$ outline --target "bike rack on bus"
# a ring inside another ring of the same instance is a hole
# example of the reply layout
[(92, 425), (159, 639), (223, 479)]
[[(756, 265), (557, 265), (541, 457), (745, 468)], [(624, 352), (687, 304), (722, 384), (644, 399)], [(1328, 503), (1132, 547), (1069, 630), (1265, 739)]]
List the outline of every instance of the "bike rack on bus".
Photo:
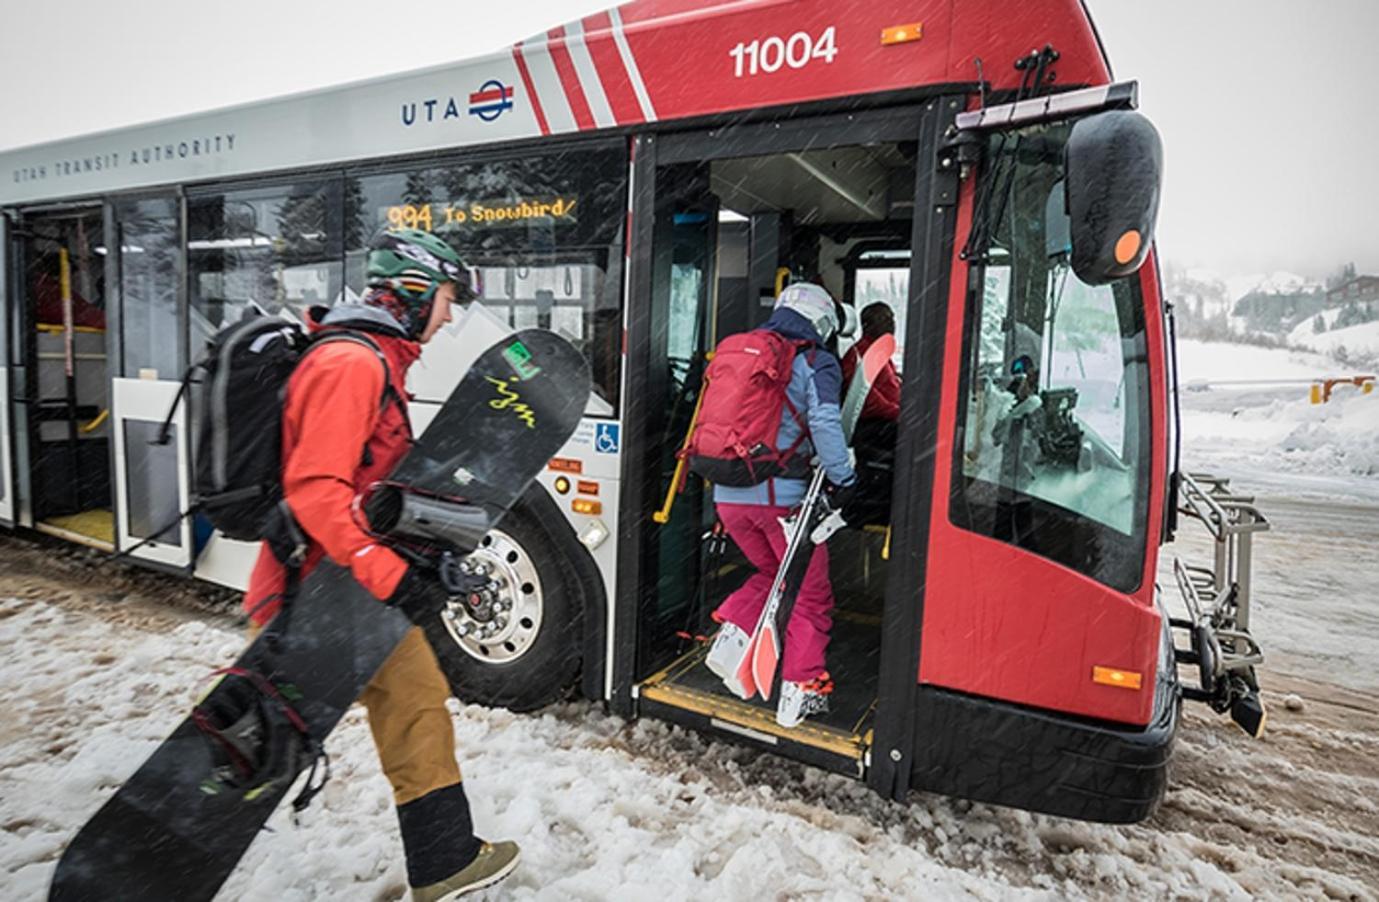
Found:
[(1181, 513), (1202, 522), (1214, 540), (1214, 559), (1212, 568), (1192, 566), (1175, 557), (1174, 575), (1188, 613), (1188, 618), (1170, 618), (1171, 628), (1188, 633), (1189, 648), (1175, 647), (1175, 661), (1198, 666), (1201, 687), (1182, 687), (1184, 699), (1207, 702), (1218, 713), (1226, 713), (1251, 736), (1261, 736), (1266, 718), (1254, 669), (1263, 663), (1263, 651), (1250, 632), (1252, 546), (1253, 534), (1269, 530), (1269, 523), (1256, 506), (1252, 496), (1233, 494), (1227, 479), (1203, 473), (1181, 475)]

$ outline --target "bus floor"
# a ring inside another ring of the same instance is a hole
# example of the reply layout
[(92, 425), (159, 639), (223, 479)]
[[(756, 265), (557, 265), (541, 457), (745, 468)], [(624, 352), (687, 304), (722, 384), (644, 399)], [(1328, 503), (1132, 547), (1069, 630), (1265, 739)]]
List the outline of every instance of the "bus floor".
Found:
[(106, 509), (91, 509), (68, 515), (50, 516), (35, 524), (35, 529), (103, 550), (113, 550), (115, 541), (115, 527), (113, 511)]
[(744, 701), (731, 694), (703, 663), (709, 644), (700, 643), (641, 685), (641, 695), (657, 701), (697, 711), (737, 725), (814, 746), (860, 755), (868, 741), (867, 736), (876, 701), (879, 670), (880, 618), (867, 613), (837, 610), (827, 657), (827, 666), (834, 683), (829, 712), (812, 717), (796, 728), (781, 728), (774, 722), (779, 683), (769, 702), (758, 695)]

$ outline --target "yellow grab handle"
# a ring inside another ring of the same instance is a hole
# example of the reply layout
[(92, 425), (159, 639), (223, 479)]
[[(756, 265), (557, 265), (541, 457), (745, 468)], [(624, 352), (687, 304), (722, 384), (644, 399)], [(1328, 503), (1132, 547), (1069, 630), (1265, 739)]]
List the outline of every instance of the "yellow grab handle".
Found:
[[(681, 455), (678, 457), (672, 480), (661, 508), (652, 515), (653, 521), (658, 524), (666, 524), (669, 520), (675, 497), (682, 482), (687, 465), (685, 457)], [(700, 390), (685, 437), (680, 447), (681, 453), (687, 448), (692, 436), (705, 392), (703, 385)]]

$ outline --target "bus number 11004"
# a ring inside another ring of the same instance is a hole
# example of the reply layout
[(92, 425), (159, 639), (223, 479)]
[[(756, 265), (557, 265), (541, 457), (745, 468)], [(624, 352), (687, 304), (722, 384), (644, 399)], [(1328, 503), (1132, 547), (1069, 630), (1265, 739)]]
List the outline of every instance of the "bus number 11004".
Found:
[(763, 73), (773, 73), (785, 66), (795, 69), (802, 69), (813, 60), (821, 59), (826, 63), (831, 63), (838, 52), (836, 46), (836, 29), (831, 25), (816, 39), (806, 32), (800, 31), (786, 38), (772, 36), (747, 43), (740, 43), (728, 53), (734, 59), (735, 77), (754, 76)]

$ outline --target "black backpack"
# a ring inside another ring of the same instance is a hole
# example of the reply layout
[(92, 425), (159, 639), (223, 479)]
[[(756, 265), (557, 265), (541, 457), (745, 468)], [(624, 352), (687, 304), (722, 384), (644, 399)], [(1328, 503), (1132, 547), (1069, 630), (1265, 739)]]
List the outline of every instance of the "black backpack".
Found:
[(294, 369), (312, 348), (334, 342), (349, 341), (371, 348), (384, 367), (384, 389), (380, 410), (391, 401), (403, 404), (392, 385), (390, 367), (378, 344), (359, 332), (332, 330), (312, 338), (299, 324), (250, 310), (242, 320), (221, 330), (208, 342), (206, 356), (189, 368), (155, 443), (166, 444), (170, 439), (171, 421), (182, 398), (192, 384), (197, 385), (192, 406), (195, 446), (191, 507), (178, 518), (199, 512), (228, 538), (246, 541), (266, 540), (282, 563), (299, 564), (307, 543), (283, 502), (281, 434), (286, 385)]

